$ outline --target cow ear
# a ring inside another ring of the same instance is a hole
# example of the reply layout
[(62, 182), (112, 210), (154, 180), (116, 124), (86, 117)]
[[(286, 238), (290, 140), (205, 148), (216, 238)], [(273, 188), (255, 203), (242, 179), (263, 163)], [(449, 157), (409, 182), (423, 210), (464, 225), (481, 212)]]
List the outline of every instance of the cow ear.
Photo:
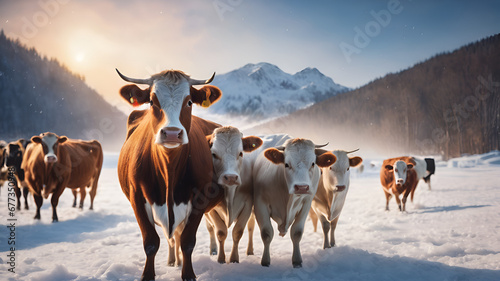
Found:
[(361, 157), (356, 157), (358, 156), (350, 158), (349, 159), (349, 164), (351, 167), (355, 167), (359, 166), (362, 162), (363, 161)]
[(210, 148), (213, 146), (213, 135), (208, 135), (207, 134), (206, 139)]
[(120, 95), (130, 104), (134, 106), (138, 106), (150, 101), (150, 90), (149, 86), (148, 88), (144, 90), (140, 89), (137, 85), (133, 84), (123, 86), (120, 90)]
[(316, 156), (316, 164), (320, 167), (324, 168), (328, 167), (332, 165), (336, 162), (337, 158), (336, 157), (333, 153), (329, 152), (326, 152), (318, 156)]
[(262, 145), (263, 141), (258, 137), (254, 136), (247, 136), (249, 137), (242, 138), (243, 146), (243, 150), (246, 152), (251, 152), (258, 148)]
[(264, 156), (273, 163), (276, 164), (280, 164), (284, 163), (284, 153), (275, 148), (270, 148), (266, 150), (265, 149)]
[(191, 98), (193, 102), (204, 107), (208, 107), (219, 100), (222, 95), (222, 93), (219, 88), (211, 85), (207, 85), (199, 89), (192, 87), (190, 89)]
[(391, 165), (387, 165), (386, 164), (385, 169), (389, 171), (393, 170), (393, 166)]
[(69, 139), (65, 136), (62, 136), (58, 138), (58, 143), (63, 143)]
[(41, 137), (37, 136), (33, 136), (31, 139), (32, 142), (35, 143), (40, 144), (42, 141)]
[(410, 169), (411, 169), (415, 166), (412, 164), (407, 164), (407, 168)]

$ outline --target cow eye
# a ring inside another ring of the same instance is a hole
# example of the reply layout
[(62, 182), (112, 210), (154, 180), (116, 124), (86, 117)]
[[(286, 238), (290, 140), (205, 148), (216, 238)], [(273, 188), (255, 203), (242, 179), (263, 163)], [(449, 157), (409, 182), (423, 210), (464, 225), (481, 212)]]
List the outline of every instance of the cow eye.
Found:
[(398, 172), (398, 169), (395, 169), (395, 172)]
[(312, 167), (316, 166), (315, 165), (314, 161), (311, 166)]
[(193, 103), (190, 99), (187, 103), (187, 106), (190, 107), (191, 107)]
[(286, 169), (287, 168), (290, 168), (290, 165), (289, 164), (285, 164)]
[(348, 172), (350, 169), (350, 167), (348, 167), (347, 170)]
[(239, 155), (239, 157), (243, 157), (243, 152), (240, 152)]
[(212, 153), (212, 157), (215, 159), (217, 159), (218, 158), (216, 154), (214, 153)]

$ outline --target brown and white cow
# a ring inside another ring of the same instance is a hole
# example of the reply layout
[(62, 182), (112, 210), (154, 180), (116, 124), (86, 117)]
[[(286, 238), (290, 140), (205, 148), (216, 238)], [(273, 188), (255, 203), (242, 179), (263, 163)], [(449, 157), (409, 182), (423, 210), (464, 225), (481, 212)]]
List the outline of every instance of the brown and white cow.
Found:
[[(227, 236), (227, 232), (232, 223), (235, 223), (232, 234), (233, 240), (233, 245), (229, 261), (234, 264), (239, 262), (238, 246), (245, 227), (252, 213), (253, 203), (252, 174), (252, 163), (246, 154), (259, 148), (262, 144), (262, 140), (254, 136), (243, 137), (242, 133), (237, 128), (229, 126), (218, 128), (207, 139), (211, 148), (214, 166), (215, 177), (224, 190), (224, 199), (213, 209), (205, 215), (207, 226), (210, 236), (210, 254), (217, 254), (216, 236), (219, 243), (218, 258), (218, 263), (226, 263), (224, 248), (224, 243)], [(249, 225), (249, 244), (247, 250), (247, 254), (253, 254), (253, 231), (254, 219)]]
[(311, 207), (311, 203), (316, 193), (320, 177), (320, 167), (328, 167), (335, 163), (336, 157), (330, 152), (322, 153), (315, 150), (315, 145), (311, 140), (299, 139), (288, 139), (283, 146), (276, 148), (268, 148), (258, 156), (253, 169), (254, 203), (254, 211), (261, 233), (261, 237), (264, 243), (264, 250), (261, 262), (262, 266), (270, 266), (270, 246), (274, 233), (270, 218), (277, 222), (280, 236), (284, 236), (291, 226), (290, 236), (293, 243), (292, 267), (302, 267), (302, 259), (299, 245), (304, 229), (304, 224)]
[[(350, 184), (350, 168), (359, 166), (362, 162), (362, 158), (356, 156), (349, 158), (348, 154), (355, 151), (348, 152), (341, 150), (336, 150), (331, 152), (336, 156), (337, 161), (332, 166), (321, 169), (322, 174), (319, 182), (318, 189), (312, 203), (310, 216), (315, 226), (318, 216), (322, 226), (324, 237), (324, 249), (335, 246), (335, 231), (341, 212), (343, 208)], [(328, 236), (330, 231), (330, 239)]]
[[(196, 104), (207, 107), (218, 100), (223, 93), (216, 87), (207, 85), (198, 90), (192, 86), (211, 83), (213, 77), (207, 80), (198, 80), (192, 79), (182, 71), (167, 70), (146, 79), (136, 79), (127, 77), (118, 72), (123, 80), (134, 83), (121, 88), (120, 95), (132, 105), (150, 103), (150, 107), (145, 110), (132, 112), (129, 117), (127, 138), (121, 150), (118, 163), (118, 173), (120, 184), (133, 209), (143, 237), (143, 244), (146, 257), (142, 280), (153, 280), (155, 276), (154, 260), (160, 245), (160, 239), (155, 229), (155, 223), (161, 227), (170, 244), (169, 265), (173, 265), (175, 244), (170, 241), (176, 236), (183, 254), (182, 279), (191, 281), (196, 278), (192, 265), (192, 254), (196, 240), (196, 233), (203, 214), (219, 203), (223, 197), (223, 192), (213, 179), (213, 166), (211, 153), (206, 137), (219, 125), (191, 115), (192, 105)], [(149, 85), (143, 91), (136, 84)]]
[(20, 210), (21, 208), (21, 196), (25, 197), (24, 198), (25, 208), (27, 210), (29, 209), (28, 202), (27, 198), (29, 193), (29, 189), (25, 181), (24, 171), (21, 167), (25, 150), (29, 142), (23, 139), (19, 139), (19, 140), (11, 142), (5, 146), (3, 154), (5, 167), (14, 168), (14, 177), (13, 179), (14, 183), (15, 193), (17, 197), (17, 209)]
[[(405, 157), (398, 157), (384, 160), (380, 172), (380, 179), (386, 198), (386, 210), (389, 211), (389, 202), (393, 194), (400, 210), (400, 211), (405, 212), (405, 208), (407, 197), (411, 194), (411, 199), (413, 202), (413, 195), (419, 180), (417, 177), (417, 173), (413, 168), (416, 164), (413, 158), (404, 156)], [(399, 197), (402, 193), (403, 195), (402, 200)]]
[(25, 173), (25, 179), (33, 195), (37, 208), (35, 219), (40, 219), (40, 209), (43, 203), (43, 198), (48, 199), (49, 195), (52, 194), (51, 201), (53, 213), (53, 222), (57, 222), (58, 218), (56, 209), (60, 196), (67, 187), (72, 189), (91, 186), (90, 196), (91, 200), (90, 209), (93, 209), (93, 203), (97, 189), (97, 185), (101, 170), (103, 161), (103, 155), (102, 148), (99, 142), (95, 140), (91, 141), (75, 140), (49, 132), (47, 132), (31, 138), (32, 144), (28, 146), (23, 159), (22, 168)]

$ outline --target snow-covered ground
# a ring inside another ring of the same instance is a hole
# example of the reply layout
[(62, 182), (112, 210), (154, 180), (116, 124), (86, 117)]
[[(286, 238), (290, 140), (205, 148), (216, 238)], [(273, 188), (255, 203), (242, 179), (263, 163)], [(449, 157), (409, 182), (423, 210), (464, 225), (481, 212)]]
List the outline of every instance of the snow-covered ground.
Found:
[[(209, 256), (209, 240), (204, 221), (200, 224), (193, 258), (195, 271), (199, 280), (500, 280), (500, 152), (477, 156), (468, 156), (440, 163), (432, 180), (432, 191), (422, 181), (415, 194), (415, 202), (407, 204), (408, 213), (400, 213), (393, 199), (390, 212), (385, 212), (385, 199), (378, 179), (378, 167), (371, 168), (367, 159), (362, 175), (353, 170), (350, 191), (336, 231), (337, 247), (323, 251), (321, 230), (314, 232), (309, 220), (300, 246), (304, 262), (302, 269), (293, 269), (291, 262), (292, 247), (289, 235), (282, 237), (276, 235), (271, 245), (271, 266), (267, 268), (259, 266), (263, 247), (257, 226), (254, 234), (255, 256), (246, 256), (247, 233), (243, 237), (240, 246), (240, 264), (217, 264), (215, 256)], [(62, 196), (58, 207), (59, 223), (51, 223), (51, 203), (45, 199), (40, 221), (33, 221), (35, 205), (30, 197), (30, 210), (16, 211), (15, 248), (15, 274), (8, 271), (8, 228), (7, 191), (4, 186), (1, 191), (0, 219), (3, 226), (0, 230), (0, 280), (138, 280), (141, 274), (145, 260), (141, 235), (130, 205), (121, 191), (116, 174), (117, 155), (107, 154), (93, 211), (89, 211), (88, 197), (83, 211), (72, 208), (72, 194), (68, 189)], [(180, 268), (167, 266), (167, 243), (159, 229), (162, 244), (156, 259), (157, 280), (180, 280)], [(232, 244), (229, 237), (226, 244), (227, 256)]]

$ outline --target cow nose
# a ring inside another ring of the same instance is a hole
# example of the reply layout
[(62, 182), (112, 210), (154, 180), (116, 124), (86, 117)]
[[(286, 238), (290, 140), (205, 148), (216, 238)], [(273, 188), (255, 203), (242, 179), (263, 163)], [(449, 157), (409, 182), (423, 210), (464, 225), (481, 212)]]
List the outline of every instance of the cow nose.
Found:
[(47, 156), (46, 158), (46, 162), (49, 163), (55, 163), (57, 160), (57, 158), (58, 157), (54, 156), (50, 155), (52, 156)]
[(163, 128), (159, 131), (162, 136), (164, 142), (175, 142), (173, 143), (181, 142), (183, 137), (183, 131), (180, 129), (176, 127), (165, 127), (167, 128)]
[(403, 185), (403, 180), (401, 179), (399, 179), (395, 182), (399, 185)]
[(238, 179), (238, 175), (231, 174), (227, 174), (223, 176), (223, 183), (226, 185), (235, 185)]
[(307, 194), (309, 191), (309, 185), (296, 185), (294, 186), (295, 192), (295, 194)]
[(337, 187), (336, 185), (337, 191), (341, 192), (341, 191), (345, 190), (346, 186), (344, 185), (337, 185)]

